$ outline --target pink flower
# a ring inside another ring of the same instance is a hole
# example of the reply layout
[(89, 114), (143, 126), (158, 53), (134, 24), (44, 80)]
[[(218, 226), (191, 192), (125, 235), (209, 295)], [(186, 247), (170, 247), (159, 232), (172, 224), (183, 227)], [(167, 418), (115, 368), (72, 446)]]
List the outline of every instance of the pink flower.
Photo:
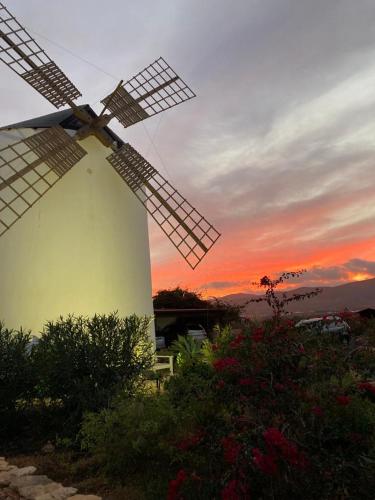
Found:
[(352, 399), (348, 396), (344, 395), (340, 395), (336, 397), (336, 401), (339, 405), (344, 406), (346, 406), (350, 404), (351, 400)]
[(214, 361), (213, 364), (215, 370), (219, 372), (222, 371), (226, 370), (237, 369), (239, 366), (239, 361), (236, 359), (232, 357), (225, 357), (227, 358), (222, 358)]

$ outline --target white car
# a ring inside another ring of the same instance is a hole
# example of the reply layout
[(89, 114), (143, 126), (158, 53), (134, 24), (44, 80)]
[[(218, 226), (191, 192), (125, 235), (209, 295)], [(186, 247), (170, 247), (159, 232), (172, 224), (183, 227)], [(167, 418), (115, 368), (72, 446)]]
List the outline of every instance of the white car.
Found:
[(295, 327), (298, 328), (318, 333), (334, 333), (338, 334), (343, 338), (348, 338), (350, 334), (350, 326), (343, 319), (338, 316), (327, 316), (323, 317), (313, 318), (302, 320), (296, 323)]
[(191, 337), (200, 342), (201, 342), (206, 339), (207, 339), (207, 334), (203, 326), (199, 324), (187, 324), (186, 327), (187, 336)]

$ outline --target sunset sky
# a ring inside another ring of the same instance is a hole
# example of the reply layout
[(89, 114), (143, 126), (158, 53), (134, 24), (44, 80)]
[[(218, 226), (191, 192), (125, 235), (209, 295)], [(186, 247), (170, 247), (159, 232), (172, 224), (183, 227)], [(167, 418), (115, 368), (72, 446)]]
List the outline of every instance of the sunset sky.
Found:
[[(161, 55), (197, 93), (196, 98), (126, 130), (116, 123), (111, 123), (112, 128), (146, 157), (223, 235), (194, 272), (188, 267), (158, 227), (150, 220), (150, 240), (154, 289), (182, 286), (213, 296), (250, 291), (252, 282), (265, 274), (275, 275), (286, 270), (308, 268), (308, 273), (298, 280), (298, 285), (332, 285), (375, 277), (375, 0), (137, 0), (63, 0), (2, 0), (84, 94), (79, 104), (90, 103), (96, 111), (102, 110), (99, 102), (123, 77), (125, 81)], [(0, 69), (0, 94), (1, 126), (56, 111), (52, 105), (3, 65)]]

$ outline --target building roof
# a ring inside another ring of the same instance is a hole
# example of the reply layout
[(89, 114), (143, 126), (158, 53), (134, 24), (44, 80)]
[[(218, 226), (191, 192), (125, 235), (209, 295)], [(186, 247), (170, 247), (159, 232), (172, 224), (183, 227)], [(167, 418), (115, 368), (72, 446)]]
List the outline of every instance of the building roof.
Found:
[[(80, 119), (76, 117), (71, 109), (68, 109), (56, 112), (5, 126), (0, 128), (0, 130), (8, 130), (24, 128), (31, 128), (35, 129), (46, 128), (59, 125), (65, 129), (72, 130), (77, 130), (84, 125)], [(112, 139), (113, 142), (117, 142), (118, 146), (119, 147), (124, 144), (123, 140), (106, 125), (103, 129), (108, 136)], [(98, 117), (94, 110), (88, 104), (79, 106), (77, 107), (83, 110), (90, 114), (93, 118)]]

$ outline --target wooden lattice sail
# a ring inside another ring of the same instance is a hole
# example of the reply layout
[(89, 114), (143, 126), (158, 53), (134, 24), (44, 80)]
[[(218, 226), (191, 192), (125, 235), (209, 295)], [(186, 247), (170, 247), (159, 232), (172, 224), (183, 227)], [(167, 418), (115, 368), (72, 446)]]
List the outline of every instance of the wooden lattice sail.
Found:
[(0, 236), (5, 232), (18, 220), (60, 179), (77, 163), (81, 160), (86, 153), (61, 127), (54, 127), (37, 133), (23, 140), (14, 143), (0, 150)]
[(197, 266), (218, 238), (220, 234), (174, 187), (129, 144), (125, 144), (120, 150), (110, 155), (107, 159), (134, 193), (180, 253), (193, 269)]

